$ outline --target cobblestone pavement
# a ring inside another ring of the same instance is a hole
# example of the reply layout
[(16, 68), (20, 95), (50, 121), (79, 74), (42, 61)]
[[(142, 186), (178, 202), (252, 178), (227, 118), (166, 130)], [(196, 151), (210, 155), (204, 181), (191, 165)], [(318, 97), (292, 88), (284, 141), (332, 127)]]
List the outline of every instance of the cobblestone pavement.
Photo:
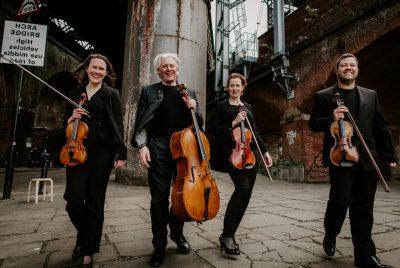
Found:
[[(216, 218), (200, 225), (186, 222), (184, 230), (193, 250), (189, 255), (182, 255), (177, 252), (174, 243), (169, 241), (166, 258), (163, 267), (255, 267), (353, 267), (353, 248), (347, 219), (337, 240), (337, 252), (333, 258), (326, 257), (321, 246), (323, 235), (323, 220), (329, 188), (328, 184), (307, 184), (278, 181), (271, 183), (263, 176), (258, 177), (249, 207), (237, 233), (236, 240), (240, 246), (241, 254), (234, 257), (221, 254), (219, 250), (218, 239), (222, 229), (223, 218), (228, 200), (233, 190), (233, 186), (226, 174), (215, 172), (221, 194), (221, 210)], [(62, 197), (64, 189), (63, 169), (49, 174), (55, 177), (62, 177), (56, 182), (54, 202), (42, 201), (38, 204), (26, 203), (27, 183), (20, 183), (20, 188), (13, 191), (13, 199), (0, 201), (0, 267), (78, 267), (70, 259), (76, 233), (64, 209), (65, 203)], [(95, 267), (148, 267), (147, 261), (152, 251), (149, 206), (150, 201), (148, 188), (127, 186), (110, 182), (107, 195), (105, 221), (100, 253), (95, 256)], [(380, 185), (376, 196), (375, 209), (375, 223), (373, 231), (378, 254), (385, 262), (400, 267), (400, 181), (392, 181), (389, 185), (393, 190), (389, 194), (382, 191)], [(20, 173), (21, 180), (27, 177)]]

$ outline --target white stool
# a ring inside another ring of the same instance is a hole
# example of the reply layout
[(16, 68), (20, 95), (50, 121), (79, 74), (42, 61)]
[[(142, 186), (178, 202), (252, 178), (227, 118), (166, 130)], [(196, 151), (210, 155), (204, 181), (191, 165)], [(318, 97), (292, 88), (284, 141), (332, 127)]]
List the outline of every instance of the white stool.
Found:
[[(53, 199), (53, 180), (50, 178), (35, 178), (30, 180), (28, 192), (27, 203), (31, 202), (30, 201), (31, 185), (34, 182), (36, 182), (35, 191), (35, 203), (38, 203), (39, 195), (39, 183), (42, 182), (44, 183), (43, 192), (43, 194), (41, 194), (43, 200), (47, 199), (46, 198), (46, 196), (50, 196), (50, 200), (52, 203)], [(48, 181), (50, 184), (50, 194), (47, 194), (47, 185)]]

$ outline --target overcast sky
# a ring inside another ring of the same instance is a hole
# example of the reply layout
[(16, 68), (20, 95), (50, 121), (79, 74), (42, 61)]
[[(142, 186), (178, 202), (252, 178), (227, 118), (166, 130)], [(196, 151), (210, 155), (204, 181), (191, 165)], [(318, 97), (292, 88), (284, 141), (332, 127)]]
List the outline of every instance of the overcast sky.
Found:
[[(246, 0), (244, 3), (246, 10), (247, 25), (244, 30), (244, 32), (255, 32), (257, 29), (257, 21), (259, 20), (260, 24), (258, 28), (257, 35), (259, 36), (266, 31), (267, 27), (267, 11), (266, 4), (262, 3), (261, 0)], [(215, 10), (216, 0), (215, 0), (211, 2), (211, 6), (212, 8), (211, 13), (213, 17), (213, 22), (215, 22)], [(261, 11), (261, 18), (259, 14), (259, 13), (261, 9), (262, 13)], [(214, 32), (215, 30), (215, 26), (213, 26)]]

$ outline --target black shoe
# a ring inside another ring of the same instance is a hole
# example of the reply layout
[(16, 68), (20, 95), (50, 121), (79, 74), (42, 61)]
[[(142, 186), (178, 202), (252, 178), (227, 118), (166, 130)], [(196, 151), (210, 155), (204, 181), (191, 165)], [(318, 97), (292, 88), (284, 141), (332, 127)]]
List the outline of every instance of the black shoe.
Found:
[(171, 234), (170, 236), (171, 240), (175, 242), (177, 246), (178, 251), (181, 253), (185, 254), (189, 254), (191, 249), (190, 246), (190, 245), (187, 240), (183, 235), (184, 234), (177, 235), (173, 235)]
[(337, 237), (326, 234), (323, 241), (323, 247), (326, 254), (327, 255), (331, 257), (335, 254), (336, 238)]
[(372, 268), (394, 268), (393, 266), (384, 264), (382, 262), (377, 256), (373, 255), (374, 256), (370, 256), (365, 259), (355, 259), (355, 265), (358, 266)]
[(82, 257), (81, 249), (81, 245), (77, 244), (76, 245), (73, 250), (72, 255), (72, 259), (75, 261), (79, 259), (81, 257)]
[(152, 267), (158, 267), (162, 264), (164, 260), (165, 253), (166, 252), (162, 251), (155, 250), (151, 256), (149, 261), (149, 265)]
[(221, 253), (224, 252), (229, 255), (240, 255), (240, 252), (239, 247), (236, 243), (233, 237), (225, 236), (222, 233), (219, 238), (220, 243)]

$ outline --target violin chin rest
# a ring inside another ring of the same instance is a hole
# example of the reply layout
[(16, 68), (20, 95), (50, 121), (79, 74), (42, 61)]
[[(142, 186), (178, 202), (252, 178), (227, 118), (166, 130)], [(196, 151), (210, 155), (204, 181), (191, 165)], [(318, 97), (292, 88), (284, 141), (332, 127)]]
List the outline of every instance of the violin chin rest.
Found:
[(252, 163), (246, 163), (244, 166), (245, 169), (252, 169), (254, 166), (254, 164)]
[(357, 163), (353, 161), (343, 160), (340, 162), (340, 166), (343, 167), (350, 167), (354, 165), (355, 164)]

